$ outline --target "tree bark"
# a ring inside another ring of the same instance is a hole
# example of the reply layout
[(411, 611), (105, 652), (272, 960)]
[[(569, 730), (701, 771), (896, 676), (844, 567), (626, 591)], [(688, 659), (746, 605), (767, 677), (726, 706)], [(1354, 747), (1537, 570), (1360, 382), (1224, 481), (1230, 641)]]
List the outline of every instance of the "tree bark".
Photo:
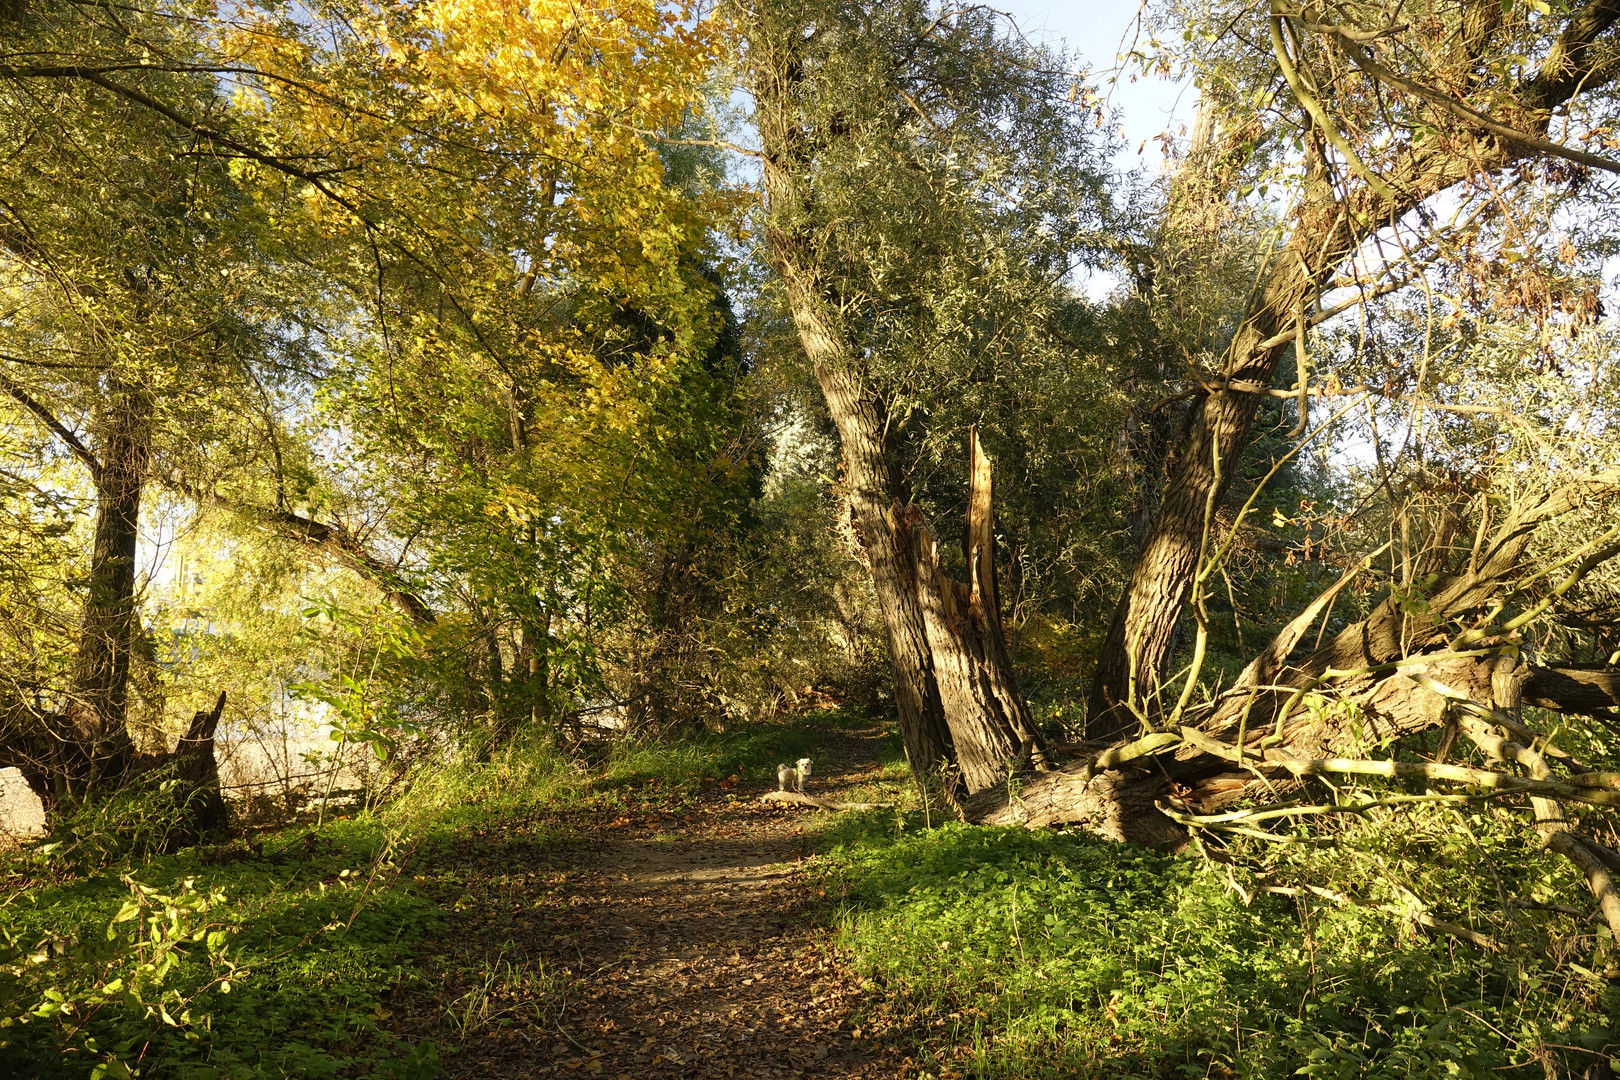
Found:
[(99, 465), (92, 473), (98, 501), (92, 555), (84, 604), (80, 640), (66, 714), (75, 742), (59, 752), (80, 759), (57, 773), (73, 794), (83, 794), (106, 780), (116, 783), (130, 767), (135, 751), (126, 724), (126, 703), (134, 635), (138, 632), (135, 589), (139, 515), (150, 450), (151, 401), (142, 391), (117, 385), (111, 389), (98, 421)]
[(962, 779), (970, 793), (993, 783), (1040, 749), (1006, 656), (995, 589), (990, 526), (989, 464), (973, 439), (975, 476), (983, 473), (982, 495), (971, 499), (969, 561), (974, 579), (965, 596), (937, 569), (932, 536), (919, 509), (911, 506), (889, 447), (885, 400), (865, 379), (861, 359), (842, 325), (835, 296), (822, 277), (807, 180), (815, 166), (811, 135), (799, 122), (797, 100), (803, 76), (792, 31), (772, 37), (757, 28), (748, 48), (769, 216), (765, 232), (770, 258), (783, 283), (795, 326), (839, 435), (856, 528), (887, 631), (895, 697), (908, 762), (920, 778), (946, 765), (960, 765)]
[(882, 400), (860, 382), (854, 351), (819, 280), (800, 186), (811, 165), (812, 148), (799, 122), (796, 101), (803, 72), (792, 43), (757, 31), (749, 42), (750, 78), (763, 154), (763, 180), (769, 215), (766, 236), (770, 257), (782, 279), (797, 332), (839, 434), (857, 536), (863, 548), (887, 634), (895, 700), (908, 763), (920, 778), (955, 758), (934, 672), (923, 617), (908, 567), (910, 544), (906, 531), (900, 483), (885, 455), (886, 419)]
[[(907, 760), (920, 777), (956, 761), (956, 750), (945, 712), (917, 586), (910, 523), (899, 495), (899, 484), (885, 457), (883, 407), (875, 395), (862, 393), (847, 370), (834, 370), (829, 361), (838, 338), (823, 333), (809, 296), (794, 305), (802, 343), (815, 362), (817, 377), (840, 436), (856, 527), (887, 634), (894, 694)], [(846, 366), (854, 361), (846, 347), (840, 360)]]
[[(1319, 172), (1308, 183), (1306, 201), (1296, 213), (1297, 228), (1288, 246), (1277, 254), (1230, 347), (1225, 371), (1199, 389), (1182, 436), (1169, 457), (1167, 484), (1128, 584), (1114, 612), (1094, 677), (1089, 701), (1086, 734), (1089, 741), (1106, 742), (1134, 728), (1138, 718), (1158, 712), (1156, 698), (1171, 652), (1175, 627), (1198, 568), (1208, 505), (1224, 498), (1241, 461), (1254, 419), (1281, 359), (1295, 348), (1291, 338), (1268, 345), (1309, 306), (1313, 308), (1322, 283), (1358, 248), (1363, 234), (1351, 221), (1367, 219), (1338, 204), (1331, 181)], [(1374, 220), (1388, 220), (1392, 208), (1372, 207), (1383, 212)]]
[(940, 569), (934, 537), (915, 506), (908, 509), (907, 518), (912, 545), (910, 553), (941, 702), (957, 753), (957, 765), (968, 791), (974, 793), (1006, 780), (1009, 772), (1030, 763), (1045, 768), (1044, 750), (1025, 701), (1018, 688), (1005, 645), (996, 582), (992, 520), (992, 469), (975, 429), (969, 433), (970, 496), (963, 552), (971, 581), (963, 585), (952, 580)]
[(169, 852), (196, 843), (205, 836), (226, 831), (230, 825), (229, 809), (221, 793), (215, 749), (215, 738), (226, 701), (226, 693), (221, 691), (212, 710), (195, 713), (187, 732), (179, 741), (172, 756), (180, 784), (177, 789), (177, 820), (165, 838), (164, 847)]

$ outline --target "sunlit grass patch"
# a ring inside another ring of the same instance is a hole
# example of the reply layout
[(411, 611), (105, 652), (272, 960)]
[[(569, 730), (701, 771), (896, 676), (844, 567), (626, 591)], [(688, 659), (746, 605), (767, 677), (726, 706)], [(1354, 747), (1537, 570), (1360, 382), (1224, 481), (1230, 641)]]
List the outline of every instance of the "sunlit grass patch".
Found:
[(829, 830), (826, 886), (844, 901), (835, 918), (840, 937), (872, 984), (875, 1003), (866, 1021), (871, 1031), (930, 1042), (937, 1066), (985, 1077), (1287, 1077), (1545, 1076), (1544, 1062), (1581, 1070), (1607, 1057), (1617, 996), (1611, 989), (1575, 987), (1546, 955), (1498, 956), (1421, 934), (1398, 914), (1264, 894), (1256, 881), (1220, 866), (1071, 834), (949, 825), (925, 830), (921, 813), (877, 812), (843, 815)]
[(393, 1037), (383, 1000), (411, 978), (410, 951), (439, 925), (438, 907), (423, 896), (412, 879), (396, 874), (390, 835), (376, 818), (331, 821), (319, 832), (295, 830), (263, 836), (258, 853), (233, 848), (227, 862), (210, 848), (125, 863), (77, 880), (12, 896), (0, 912), (0, 940), (9, 946), (0, 977), (0, 1001), (13, 1022), (0, 1031), (0, 1054), (25, 1076), (84, 1078), (100, 1065), (104, 1076), (121, 1077), (136, 1062), (143, 1075), (198, 1079), (360, 1075), (431, 1076), (436, 1053)]

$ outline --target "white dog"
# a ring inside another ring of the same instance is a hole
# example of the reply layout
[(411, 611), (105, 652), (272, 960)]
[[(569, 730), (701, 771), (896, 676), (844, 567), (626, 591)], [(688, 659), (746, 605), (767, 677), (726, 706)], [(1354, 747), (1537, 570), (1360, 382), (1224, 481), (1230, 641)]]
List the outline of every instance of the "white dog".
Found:
[(812, 758), (806, 757), (798, 759), (796, 771), (797, 789), (802, 794), (805, 782), (812, 774)]

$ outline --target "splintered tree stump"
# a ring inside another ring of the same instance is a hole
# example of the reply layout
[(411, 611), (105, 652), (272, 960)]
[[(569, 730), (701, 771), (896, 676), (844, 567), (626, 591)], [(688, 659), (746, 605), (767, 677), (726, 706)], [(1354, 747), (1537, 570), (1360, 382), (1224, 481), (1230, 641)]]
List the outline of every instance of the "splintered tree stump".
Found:
[(230, 823), (228, 807), (221, 793), (215, 749), (215, 738), (226, 701), (226, 693), (221, 691), (212, 711), (200, 711), (195, 714), (186, 734), (180, 739), (170, 760), (175, 762), (177, 779), (181, 781), (178, 797), (182, 811), (181, 820), (169, 837), (166, 846), (177, 848), (195, 842), (204, 835), (228, 829)]
[(214, 741), (227, 697), (222, 691), (211, 710), (196, 712), (173, 752), (130, 756), (117, 772), (102, 775), (93, 789), (82, 780), (91, 770), (85, 747), (68, 739), (68, 719), (55, 713), (32, 725), (17, 725), (0, 735), (0, 767), (16, 767), (41, 801), (48, 822), (52, 820), (65, 799), (71, 804), (100, 799), (135, 785), (144, 786), (171, 815), (160, 846), (170, 853), (230, 827), (230, 811), (221, 793)]

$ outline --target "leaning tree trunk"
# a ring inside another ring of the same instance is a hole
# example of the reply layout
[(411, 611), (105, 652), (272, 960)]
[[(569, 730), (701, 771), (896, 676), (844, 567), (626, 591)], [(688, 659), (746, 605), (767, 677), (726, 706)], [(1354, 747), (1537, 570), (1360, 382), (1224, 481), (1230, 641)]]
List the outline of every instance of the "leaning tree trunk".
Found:
[(1165, 489), (1133, 567), (1131, 578), (1114, 612), (1093, 679), (1085, 734), (1090, 741), (1106, 742), (1134, 728), (1139, 718), (1158, 712), (1157, 695), (1171, 654), (1176, 625), (1198, 569), (1208, 507), (1223, 498), (1239, 468), (1254, 418), (1282, 358), (1294, 349), (1294, 337), (1280, 332), (1294, 328), (1307, 308), (1314, 306), (1321, 282), (1356, 250), (1364, 233), (1352, 223), (1366, 218), (1337, 212), (1332, 184), (1319, 174), (1308, 186), (1305, 207), (1296, 213), (1301, 223), (1287, 248), (1278, 254), (1228, 350), (1225, 372), (1201, 386), (1182, 436), (1170, 454)]
[(833, 368), (834, 355), (841, 366), (852, 360), (848, 347), (838, 348), (842, 338), (823, 331), (814, 298), (803, 295), (794, 307), (802, 344), (815, 362), (817, 376), (840, 436), (855, 525), (886, 629), (894, 693), (907, 760), (918, 775), (928, 774), (956, 760), (919, 597), (907, 516), (898, 495), (899, 485), (885, 457), (883, 406), (873, 395), (862, 392), (849, 371)]
[(771, 259), (782, 280), (801, 344), (810, 360), (840, 439), (856, 528), (887, 631), (896, 703), (909, 764), (920, 777), (955, 764), (969, 793), (991, 785), (1040, 749), (1006, 656), (994, 586), (990, 539), (988, 464), (973, 439), (975, 475), (983, 471), (982, 498), (973, 499), (978, 526), (969, 544), (973, 580), (964, 593), (938, 570), (932, 534), (917, 507), (910, 506), (894, 462), (888, 457), (886, 404), (869, 383), (822, 275), (805, 183), (813, 165), (809, 133), (800, 125), (797, 103), (803, 77), (791, 40), (770, 40), (763, 34), (750, 41), (749, 52), (769, 216), (765, 234)]
[[(1575, 10), (1535, 77), (1521, 84), (1515, 111), (1526, 137), (1517, 139), (1464, 120), (1465, 137), (1412, 139), (1375, 178), (1336, 179), (1326, 166), (1327, 146), (1339, 134), (1308, 125), (1309, 171), (1301, 199), (1291, 211), (1293, 230), (1287, 245), (1273, 253), (1225, 355), (1224, 369), (1201, 380), (1188, 427), (1172, 452), (1163, 500), (1112, 619), (1094, 679), (1088, 706), (1087, 737), (1106, 742), (1135, 727), (1138, 714), (1153, 719), (1160, 684), (1171, 658), (1175, 626), (1197, 573), (1206, 508), (1223, 499), (1240, 464), (1261, 399), (1327, 285), (1370, 235), (1406, 216), (1430, 198), (1472, 178), (1499, 173), (1518, 162), (1550, 152), (1543, 139), (1555, 111), (1580, 92), (1592, 92), (1617, 76), (1593, 42), (1620, 19), (1620, 5), (1597, 1)], [(1459, 42), (1457, 86), (1475, 78), (1498, 21), (1484, 5), (1485, 18)], [(1440, 111), (1450, 125), (1458, 120), (1449, 107)]]
[(136, 605), (136, 564), (140, 508), (149, 455), (151, 403), (139, 390), (117, 386), (99, 419), (99, 466), (94, 472), (97, 506), (92, 556), (84, 604), (80, 641), (66, 714), (73, 741), (60, 750), (65, 759), (57, 776), (70, 792), (81, 795), (107, 782), (116, 784), (132, 764), (135, 749), (126, 725), (126, 708), (132, 651), (138, 627)]

